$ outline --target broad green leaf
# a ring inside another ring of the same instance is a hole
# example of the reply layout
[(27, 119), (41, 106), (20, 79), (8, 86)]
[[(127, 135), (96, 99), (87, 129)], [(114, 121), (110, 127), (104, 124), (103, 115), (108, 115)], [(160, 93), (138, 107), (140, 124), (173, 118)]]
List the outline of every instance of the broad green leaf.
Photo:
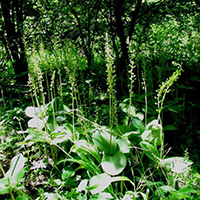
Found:
[(37, 117), (41, 116), (42, 112), (43, 114), (46, 108), (45, 107), (45, 106), (42, 105), (40, 108), (36, 107), (30, 106), (25, 109), (25, 113), (28, 117), (33, 118), (37, 116), (39, 116)]
[(151, 130), (156, 130), (161, 128), (161, 126), (158, 122), (158, 120), (154, 120), (152, 121), (146, 125), (146, 129)]
[(12, 184), (16, 185), (17, 184), (20, 182), (24, 175), (24, 170), (23, 170), (26, 159), (25, 158), (22, 154), (18, 154), (20, 155), (16, 155), (11, 161), (10, 167), (6, 174), (5, 173), (5, 178), (9, 178), (11, 183)]
[[(132, 144), (133, 145), (139, 144), (139, 143), (141, 140), (141, 133), (142, 135), (141, 128), (140, 130), (137, 126), (136, 128), (131, 122), (130, 126), (128, 125), (117, 125), (114, 129), (114, 130), (116, 134), (116, 135), (120, 135), (124, 138), (128, 138), (128, 139)], [(140, 125), (143, 127), (142, 130), (143, 130), (144, 126), (142, 125), (144, 124)]]
[(75, 150), (79, 148), (84, 147), (88, 148), (89, 146), (89, 144), (86, 140), (82, 139), (80, 140), (78, 140), (74, 142), (75, 146)]
[(35, 117), (28, 121), (28, 127), (31, 128), (37, 128), (41, 130), (42, 129), (43, 129), (47, 121), (48, 117), (47, 116), (42, 119), (38, 118), (40, 117), (35, 116)]
[(14, 184), (16, 185), (21, 181), (24, 176), (24, 169), (23, 169), (19, 170), (19, 171), (16, 175), (15, 177), (14, 175), (12, 179)]
[(122, 199), (123, 200), (130, 200), (134, 199), (133, 196), (133, 194), (125, 194)]
[(58, 194), (52, 193), (44, 193), (44, 194), (46, 198), (46, 200), (58, 200), (59, 199), (57, 195)]
[(9, 189), (10, 189), (9, 185), (8, 178), (4, 178), (6, 177), (0, 179), (0, 194), (4, 194), (9, 193)]
[(17, 196), (16, 200), (29, 200), (27, 196), (25, 195), (19, 195), (21, 196)]
[(158, 120), (154, 120), (152, 121), (148, 124), (146, 126), (146, 130), (143, 132), (142, 137), (143, 140), (151, 143), (155, 143), (155, 141), (157, 146), (161, 144), (160, 137), (160, 132), (162, 127), (161, 126), (158, 122)]
[(148, 196), (142, 192), (138, 192), (138, 194), (140, 194), (143, 198), (143, 200), (148, 200)]
[(51, 116), (49, 116), (47, 121), (46, 126), (50, 132), (52, 132), (56, 130), (59, 126), (56, 120), (57, 119), (55, 119)]
[(167, 158), (160, 161), (160, 165), (167, 168), (168, 169), (169, 169), (173, 172), (178, 173), (182, 173), (189, 170), (191, 165), (193, 164), (193, 162), (182, 157), (170, 157), (172, 158)]
[(105, 131), (100, 132), (96, 131), (93, 135), (93, 139), (92, 137), (94, 143), (97, 147), (99, 150), (103, 151), (108, 154), (110, 155), (114, 155), (117, 151), (118, 149), (118, 145), (116, 141), (116, 137), (115, 136), (111, 136), (111, 134)]
[(65, 169), (65, 167), (62, 171), (62, 180), (66, 180), (73, 176), (74, 176), (75, 172), (70, 168)]
[(116, 125), (118, 126), (114, 127), (114, 130), (117, 135), (122, 135), (128, 132), (130, 131), (128, 131), (129, 129), (128, 125)]
[(118, 143), (119, 148), (122, 153), (129, 153), (130, 151), (130, 141), (126, 138), (127, 139), (123, 138), (120, 138), (115, 141)]
[(178, 191), (179, 193), (186, 194), (197, 193), (197, 191), (196, 190), (192, 188), (187, 186), (185, 186), (181, 187)]
[(25, 138), (25, 141), (29, 141), (40, 142), (48, 142), (49, 144), (50, 140), (48, 137), (46, 132), (42, 131), (43, 130), (31, 129), (29, 127), (28, 131), (29, 135)]
[(185, 199), (191, 197), (187, 194), (186, 193), (182, 193), (178, 191), (174, 188), (171, 186), (162, 186), (160, 187), (163, 192), (166, 193), (168, 192), (177, 197), (179, 198), (177, 199)]
[(38, 115), (40, 111), (39, 112), (39, 108), (30, 106), (31, 107), (27, 107), (25, 110), (25, 113), (28, 117), (33, 118)]
[(72, 110), (67, 106), (65, 104), (63, 108), (65, 112), (66, 110), (67, 114), (68, 112), (72, 112)]
[(97, 196), (97, 200), (105, 200), (111, 199), (115, 198), (113, 197), (112, 196), (110, 193), (103, 192), (99, 193), (99, 195)]
[(72, 131), (69, 129), (71, 128), (59, 126), (51, 133), (52, 143), (56, 142), (54, 143), (60, 143), (67, 140), (71, 140), (72, 138)]
[(154, 139), (153, 136), (153, 135), (151, 130), (146, 130), (142, 133), (141, 137), (143, 141), (147, 141), (150, 142)]
[(66, 133), (53, 133), (52, 135), (53, 139), (52, 139), (50, 144), (53, 145), (64, 142), (65, 141), (72, 139), (71, 138), (71, 132), (69, 135), (66, 131)]
[(134, 118), (131, 122), (130, 126), (130, 130), (133, 131), (137, 131), (142, 134), (145, 130), (145, 127), (142, 121), (139, 119)]
[(57, 122), (61, 122), (65, 121), (65, 118), (61, 116), (57, 116), (56, 119)]
[(53, 186), (61, 186), (64, 182), (63, 183), (61, 179), (54, 179), (52, 180), (51, 180), (50, 184)]
[(72, 146), (72, 151), (75, 152), (81, 152), (87, 154), (88, 156), (91, 155), (98, 161), (99, 164), (101, 161), (101, 156), (100, 156), (98, 151), (97, 150), (94, 146), (94, 145), (89, 144), (86, 140), (77, 140), (79, 141), (75, 141), (74, 144), (75, 144), (73, 148)]
[(140, 113), (138, 113), (134, 116), (138, 118), (142, 121), (144, 118), (144, 114), (139, 112)]
[[(116, 133), (122, 135), (129, 132), (137, 132), (141, 134), (145, 129), (145, 127), (143, 123), (140, 119), (136, 118), (131, 118), (131, 122), (125, 123), (125, 125), (117, 125), (114, 129)], [(129, 122), (130, 118), (128, 117), (124, 117), (128, 119), (125, 119), (126, 122), (128, 120)]]
[[(136, 111), (135, 107), (134, 106), (130, 106), (128, 103), (129, 102), (123, 102), (119, 104), (119, 106), (122, 110), (124, 112), (131, 115), (135, 115)], [(128, 99), (124, 100), (127, 101), (127, 100)]]
[(52, 145), (53, 145), (64, 142), (70, 139), (69, 136), (65, 135), (58, 135), (60, 136), (56, 136), (50, 143)]
[(81, 181), (78, 186), (76, 190), (76, 192), (87, 191), (86, 186), (87, 188), (88, 182), (89, 181), (85, 179)]
[(101, 192), (105, 190), (111, 183), (111, 177), (105, 173), (102, 174), (94, 176), (90, 179), (89, 185), (90, 187), (90, 191), (92, 194), (96, 194)]
[(22, 154), (18, 154), (20, 155), (17, 155), (13, 158), (12, 159), (10, 164), (10, 168), (9, 169), (5, 175), (5, 177), (7, 177), (16, 176), (19, 172), (22, 168), (23, 169), (26, 159), (25, 158)]
[(182, 200), (189, 199), (192, 197), (188, 194), (184, 194), (180, 193), (177, 191), (176, 193), (175, 191), (175, 195), (173, 192), (171, 192), (172, 194), (177, 196), (177, 197)]
[(171, 186), (162, 186), (160, 187), (162, 191), (166, 193), (169, 192), (176, 192), (176, 189)]
[[(136, 113), (136, 108), (134, 106), (130, 106), (129, 103), (123, 102), (119, 104), (120, 108), (122, 109), (122, 111), (129, 115), (133, 116), (132, 117), (140, 119), (142, 121), (144, 118), (144, 114), (142, 113)], [(127, 100), (128, 99), (124, 100), (127, 101)]]
[(117, 175), (122, 172), (126, 165), (127, 159), (126, 161), (126, 156), (121, 152), (117, 151), (119, 152), (116, 153), (112, 156), (111, 156), (107, 154), (104, 155), (102, 159), (101, 165), (103, 169), (107, 174), (112, 175)]
[(133, 132), (128, 132), (123, 135), (123, 138), (128, 138), (132, 145), (138, 145), (141, 141), (142, 140), (141, 137), (141, 133), (137, 131), (131, 131)]

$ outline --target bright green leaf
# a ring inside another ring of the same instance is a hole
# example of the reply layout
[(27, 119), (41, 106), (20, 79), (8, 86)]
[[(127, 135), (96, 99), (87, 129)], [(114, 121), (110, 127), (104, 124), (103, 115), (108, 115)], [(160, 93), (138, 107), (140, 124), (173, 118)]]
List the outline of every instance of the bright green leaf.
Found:
[(177, 190), (175, 189), (171, 186), (162, 186), (159, 188), (161, 188), (163, 192), (167, 193), (168, 192), (175, 192)]
[(172, 158), (167, 158), (160, 161), (160, 163), (163, 167), (167, 167), (166, 168), (171, 170), (173, 172), (178, 173), (182, 173), (189, 170), (190, 169), (190, 165), (194, 164), (193, 163), (193, 162), (182, 157), (170, 157)]
[(97, 200), (104, 200), (113, 199), (112, 195), (109, 193), (102, 192), (98, 194), (100, 195), (97, 196)]
[(19, 171), (15, 176), (14, 175), (12, 179), (14, 179), (13, 182), (15, 185), (19, 183), (22, 179), (24, 176), (24, 169), (23, 169), (19, 170)]
[(21, 196), (17, 196), (16, 200), (29, 200), (27, 196), (25, 195), (19, 195)]
[(59, 129), (59, 126), (57, 122), (53, 117), (49, 116), (47, 121), (45, 122), (47, 122), (46, 125), (46, 126), (50, 132), (52, 132), (56, 130), (58, 127)]
[(58, 200), (58, 198), (57, 194), (53, 193), (46, 193), (44, 194), (46, 198), (46, 200)]
[(28, 117), (33, 118), (38, 115), (39, 111), (39, 108), (30, 106), (31, 107), (27, 107), (25, 110), (25, 113)]
[(92, 177), (89, 183), (90, 188), (90, 192), (93, 194), (96, 194), (101, 192), (105, 190), (111, 183), (111, 177), (105, 173), (98, 175)]
[(119, 148), (122, 153), (129, 153), (130, 151), (130, 141), (128, 139), (122, 138), (117, 139), (116, 141), (118, 144)]
[(65, 169), (65, 167), (62, 171), (62, 180), (66, 180), (73, 176), (74, 176), (75, 172), (71, 169)]
[(49, 142), (50, 140), (47, 135), (47, 133), (41, 130), (34, 129), (30, 129), (29, 127), (28, 131), (29, 135), (25, 138), (25, 141), (29, 141), (40, 142)]
[(145, 131), (145, 127), (143, 123), (140, 119), (134, 118), (131, 122), (130, 126), (130, 130), (133, 131), (138, 131), (139, 133), (143, 133)]
[(28, 127), (31, 128), (37, 128), (41, 130), (42, 129), (43, 129), (47, 121), (48, 117), (46, 117), (42, 119), (38, 118), (40, 117), (35, 116), (35, 117), (28, 121)]
[(144, 119), (144, 114), (142, 113), (138, 113), (134, 116), (138, 117), (141, 121)]
[(22, 154), (18, 154), (20, 155), (16, 155), (11, 161), (10, 167), (6, 174), (5, 173), (5, 177), (10, 179), (12, 185), (13, 184), (15, 185), (23, 178), (24, 172), (23, 170), (26, 159), (25, 158)]
[(179, 193), (186, 194), (197, 193), (197, 191), (196, 190), (192, 188), (187, 186), (185, 186), (181, 187), (178, 191)]
[(64, 142), (65, 141), (70, 140), (71, 139), (71, 135), (70, 135), (66, 133), (56, 133), (58, 134), (53, 134), (55, 137), (52, 139), (50, 144), (53, 145)]
[(93, 141), (95, 145), (96, 145), (99, 150), (103, 151), (108, 154), (110, 155), (114, 155), (115, 153), (118, 149), (118, 145), (116, 141), (116, 137), (115, 136), (111, 136), (111, 134), (106, 131), (98, 132), (97, 130), (93, 135)]
[(146, 141), (151, 142), (153, 139), (153, 135), (151, 133), (153, 132), (150, 130), (145, 130), (142, 134), (141, 136), (143, 141)]
[(25, 111), (25, 113), (28, 117), (33, 118), (37, 116), (41, 116), (42, 112), (43, 114), (46, 108), (45, 107), (45, 106), (42, 105), (40, 108), (31, 106), (26, 108)]
[(56, 121), (58, 122), (62, 122), (65, 121), (65, 118), (61, 116), (57, 116), (59, 117), (56, 117)]
[(9, 188), (10, 190), (9, 185), (8, 178), (3, 178), (1, 179), (0, 180), (0, 194), (4, 194), (9, 193)]
[(76, 190), (76, 192), (87, 191), (86, 188), (88, 184), (88, 180), (85, 179), (81, 181), (78, 186)]
[(146, 141), (151, 143), (155, 143), (155, 141), (157, 146), (161, 144), (160, 137), (160, 133), (162, 129), (160, 128), (162, 128), (160, 124), (159, 125), (158, 120), (154, 120), (152, 121), (146, 125), (146, 130), (144, 131), (142, 135), (142, 139)]
[(111, 156), (107, 154), (104, 155), (102, 160), (101, 165), (103, 169), (107, 174), (112, 175), (117, 175), (122, 172), (126, 165), (127, 159), (126, 161), (126, 157), (122, 152), (118, 152), (116, 153), (112, 156)]

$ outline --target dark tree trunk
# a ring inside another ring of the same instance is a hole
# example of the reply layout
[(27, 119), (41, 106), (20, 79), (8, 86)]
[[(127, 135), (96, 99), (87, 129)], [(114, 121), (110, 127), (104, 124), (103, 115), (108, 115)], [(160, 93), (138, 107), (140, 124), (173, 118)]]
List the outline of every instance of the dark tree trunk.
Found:
[(15, 73), (17, 82), (21, 84), (26, 84), (28, 79), (28, 65), (26, 57), (24, 44), (22, 39), (23, 29), (23, 21), (22, 4), (21, 0), (1, 0), (1, 7), (3, 15), (4, 22), (3, 24), (3, 28), (5, 35), (4, 39), (5, 37), (6, 44), (4, 41), (5, 48), (8, 48), (10, 53), (11, 60), (13, 61), (13, 66)]
[(128, 93), (128, 75), (129, 57), (127, 39), (131, 40), (138, 17), (141, 10), (142, 0), (137, 0), (135, 7), (135, 10), (131, 13), (130, 17), (131, 19), (129, 27), (128, 25), (128, 30), (129, 31), (125, 32), (125, 24), (123, 20), (125, 9), (125, 3), (127, 3), (123, 0), (115, 0), (114, 3), (114, 11), (116, 27), (116, 31), (120, 40), (121, 48), (121, 55), (119, 58), (119, 64), (117, 67), (117, 79), (118, 77), (117, 83), (118, 97), (129, 94)]
[(142, 0), (138, 0), (136, 6), (135, 10), (132, 12), (131, 20), (130, 25), (129, 34), (129, 38), (131, 41), (131, 38), (134, 32), (134, 27), (135, 29), (136, 22), (138, 18), (138, 14), (139, 15), (142, 3)]
[(129, 61), (128, 56), (128, 47), (126, 42), (127, 38), (124, 30), (125, 30), (122, 18), (123, 16), (124, 9), (123, 6), (124, 1), (122, 0), (115, 0), (115, 5), (114, 9), (115, 13), (116, 27), (117, 33), (119, 37), (121, 46), (121, 56), (119, 59), (119, 66), (117, 66), (117, 71), (116, 69), (117, 75), (117, 90), (118, 96), (122, 96), (127, 94), (128, 90), (127, 83), (127, 78), (128, 80), (127, 74)]

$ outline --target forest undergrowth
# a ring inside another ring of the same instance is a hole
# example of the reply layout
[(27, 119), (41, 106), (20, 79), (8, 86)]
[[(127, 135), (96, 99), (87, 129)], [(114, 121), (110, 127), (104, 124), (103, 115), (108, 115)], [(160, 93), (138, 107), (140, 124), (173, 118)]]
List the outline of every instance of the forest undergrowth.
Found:
[[(29, 56), (29, 72), (28, 91), (19, 92), (19, 101), (16, 106), (16, 101), (1, 99), (3, 106), (1, 111), (0, 132), (0, 197), (4, 199), (30, 200), (87, 199), (120, 199), (124, 200), (135, 199), (172, 200), (191, 199), (195, 200), (200, 198), (200, 175), (194, 166), (187, 148), (183, 150), (181, 156), (170, 154), (171, 148), (165, 144), (165, 131), (173, 131), (177, 128), (173, 124), (163, 125), (165, 101), (183, 71), (181, 63), (171, 62), (174, 70), (168, 78), (159, 84), (153, 94), (149, 90), (154, 90), (150, 86), (148, 63), (133, 49), (133, 44), (129, 44), (130, 62), (127, 81), (129, 96), (117, 98), (115, 58), (107, 37), (105, 48), (105, 69), (101, 72), (102, 76), (89, 76), (85, 73), (86, 69), (79, 67), (85, 65), (85, 61), (74, 52), (72, 47), (65, 51), (57, 50), (51, 53), (41, 47)], [(142, 95), (136, 96), (134, 85), (139, 80)], [(141, 73), (138, 77), (137, 66), (139, 58), (142, 65)], [(152, 101), (154, 106), (150, 105)]]

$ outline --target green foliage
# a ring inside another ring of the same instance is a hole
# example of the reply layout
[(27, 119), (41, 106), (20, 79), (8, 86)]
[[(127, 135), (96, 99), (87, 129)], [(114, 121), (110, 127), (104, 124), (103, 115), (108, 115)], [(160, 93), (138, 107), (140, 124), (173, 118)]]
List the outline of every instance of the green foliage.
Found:
[[(0, 181), (0, 194), (4, 194), (9, 193), (11, 197), (11, 199), (15, 200), (13, 193), (13, 191), (22, 191), (20, 192), (24, 195), (22, 196), (18, 196), (17, 199), (19, 199), (23, 197), (24, 199), (28, 199), (27, 198), (25, 194), (23, 194), (22, 189), (23, 187), (20, 183), (24, 176), (24, 173), (25, 157), (21, 154), (17, 155), (11, 160), (11, 161), (9, 170), (4, 174), (4, 178), (1, 178)], [(2, 171), (2, 167), (1, 165), (1, 169)]]
[[(29, 68), (29, 79), (28, 84), (30, 91), (24, 95), (24, 88), (17, 90), (12, 49), (7, 49), (9, 40), (3, 21), (0, 25), (2, 29), (0, 53), (1, 62), (0, 95), (0, 198), (21, 200), (34, 199), (52, 200), (69, 199), (131, 199), (158, 200), (200, 199), (200, 176), (198, 172), (198, 154), (197, 147), (199, 139), (198, 114), (198, 97), (199, 72), (198, 65), (200, 56), (197, 3), (186, 1), (109, 1), (41, 1), (34, 2), (30, 0), (22, 3), (23, 23), (16, 22), (17, 9), (14, 1), (10, 1), (13, 8), (13, 25), (22, 25), (15, 30), (23, 32), (23, 42), (18, 40), (17, 47), (20, 51), (19, 44), (24, 42)], [(172, 134), (176, 142), (170, 151), (166, 143), (171, 142)], [(11, 91), (17, 92), (17, 97), (11, 98)], [(180, 142), (175, 136), (180, 133)], [(189, 145), (188, 151), (183, 149)], [(175, 154), (175, 150), (179, 150), (179, 154)], [(191, 94), (194, 88), (195, 95)], [(0, 12), (2, 15), (2, 3)], [(184, 16), (180, 13), (184, 11)]]
[[(165, 199), (165, 194), (170, 193), (169, 198), (185, 199), (190, 195), (198, 195), (198, 189), (191, 182), (192, 179), (186, 177), (185, 173), (190, 173), (192, 162), (185, 158), (181, 157), (175, 157), (163, 158), (161, 151), (158, 150), (161, 144), (160, 131), (163, 130), (161, 125), (158, 120), (153, 120), (145, 125), (143, 121), (144, 118), (142, 113), (136, 112), (136, 108), (127, 104), (128, 100), (123, 102), (119, 105), (124, 114), (124, 119), (121, 124), (117, 124), (112, 129), (97, 124), (81, 116), (82, 112), (75, 112), (75, 100), (71, 105), (72, 108), (67, 107), (61, 98), (55, 97), (49, 103), (36, 107), (30, 106), (26, 108), (25, 113), (31, 119), (27, 122), (28, 126), (27, 135), (23, 141), (17, 144), (19, 146), (28, 146), (33, 143), (39, 147), (41, 155), (46, 155), (48, 159), (43, 158), (45, 163), (41, 160), (36, 162), (34, 158), (30, 158), (34, 164), (29, 170), (31, 169), (36, 171), (31, 173), (36, 177), (39, 172), (43, 174), (48, 173), (45, 169), (47, 165), (52, 165), (51, 176), (47, 179), (48, 184), (54, 187), (54, 191), (46, 190), (49, 192), (45, 192), (46, 181), (42, 183), (44, 190), (39, 192), (42, 198), (60, 199), (65, 198), (90, 198), (102, 199), (119, 198), (124, 199), (130, 197), (136, 199), (140, 197), (144, 199), (154, 199), (161, 198)], [(127, 174), (128, 169), (132, 167), (132, 159), (138, 160), (131, 174)], [(183, 180), (184, 186), (177, 186), (180, 179)], [(156, 187), (158, 192), (153, 194), (149, 197), (151, 191), (153, 192)], [(160, 182), (155, 182), (154, 178), (160, 177)], [(45, 148), (41, 149), (42, 144), (45, 144)], [(76, 98), (75, 93), (70, 98)], [(85, 122), (78, 122), (82, 118)], [(139, 149), (134, 152), (133, 147)], [(67, 192), (69, 188), (73, 193)], [(73, 88), (72, 92), (77, 92)], [(112, 143), (110, 139), (112, 136)]]

